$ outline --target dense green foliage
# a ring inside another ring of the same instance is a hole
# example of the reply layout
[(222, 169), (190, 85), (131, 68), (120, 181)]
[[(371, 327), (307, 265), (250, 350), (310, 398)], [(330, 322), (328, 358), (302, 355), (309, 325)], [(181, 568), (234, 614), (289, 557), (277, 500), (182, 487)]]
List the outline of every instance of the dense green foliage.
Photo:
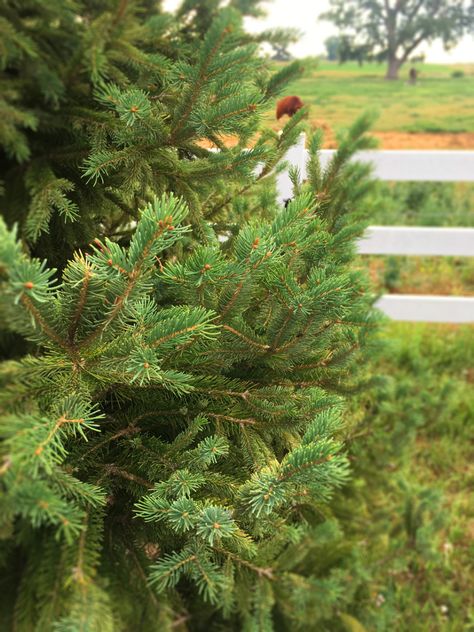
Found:
[[(0, 9), (1, 77), (0, 167), (3, 183), (0, 211), (9, 223), (19, 222), (22, 237), (35, 254), (62, 268), (75, 247), (83, 247), (95, 237), (112, 237), (126, 244), (140, 208), (157, 193), (167, 190), (182, 196), (189, 205), (194, 232), (203, 236), (203, 220), (229, 220), (234, 204), (239, 222), (252, 202), (241, 195), (255, 180), (255, 170), (258, 164), (262, 181), (266, 177), (299, 133), (297, 124), (305, 114), (292, 121), (282, 137), (270, 132), (261, 135), (250, 151), (241, 152), (257, 130), (262, 109), (266, 109), (287, 82), (301, 71), (298, 62), (271, 76), (264, 61), (255, 54), (257, 46), (241, 29), (242, 14), (232, 8), (217, 11), (220, 2), (185, 2), (181, 21), (146, 2), (89, 1), (52, 3), (48, 0), (31, 0), (18, 7), (16, 2), (5, 2)], [(222, 141), (231, 134), (237, 144), (230, 149)], [(258, 2), (233, 2), (247, 11)], [(220, 148), (218, 153), (208, 150), (209, 145)], [(193, 6), (199, 10), (186, 17)]]
[[(19, 9), (15, 1), (2, 4), (4, 34), (2, 169), (5, 179), (0, 222), (0, 311), (5, 359), (0, 366), (1, 502), (2, 625), (18, 632), (129, 632), (137, 630), (295, 630), (338, 615), (350, 597), (344, 578), (300, 568), (306, 554), (323, 545), (333, 528), (325, 514), (331, 496), (348, 479), (349, 465), (342, 442), (343, 394), (357, 390), (369, 377), (366, 366), (371, 330), (376, 322), (364, 274), (354, 264), (354, 242), (365, 227), (365, 199), (373, 187), (368, 168), (349, 161), (355, 151), (372, 146), (363, 117), (347, 133), (329, 167), (323, 171), (319, 162), (320, 134), (310, 138), (309, 181), (302, 183), (294, 172), (294, 200), (279, 209), (272, 184), (275, 167), (300, 132), (304, 109), (291, 119), (281, 135), (260, 129), (261, 113), (299, 70), (298, 63), (272, 75), (241, 28), (241, 15), (259, 3), (237, 2), (216, 14), (219, 2), (185, 2), (178, 20), (146, 2), (50, 2), (31, 0)], [(223, 143), (231, 135), (235, 148)]]
[[(17, 629), (62, 630), (133, 629), (138, 619), (147, 630), (169, 627), (184, 617), (187, 629), (199, 629), (222, 618), (226, 629), (272, 629), (274, 615), (283, 627), (306, 623), (299, 606), (304, 600), (312, 613), (314, 580), (293, 570), (295, 559), (289, 549), (324, 521), (319, 508), (346, 479), (348, 463), (336, 438), (341, 428), (340, 401), (326, 392), (354, 389), (371, 321), (370, 300), (359, 272), (351, 270), (352, 240), (363, 230), (352, 207), (367, 189), (366, 168), (345, 163), (357, 146), (365, 146), (362, 122), (342, 147), (328, 172), (320, 173), (317, 138), (312, 142), (311, 177), (296, 199), (271, 222), (245, 225), (224, 250), (215, 236), (189, 254), (162, 264), (159, 258), (188, 232), (186, 204), (169, 195), (145, 206), (128, 248), (110, 240), (97, 241), (84, 253), (77, 253), (63, 272), (59, 286), (53, 269), (23, 254), (14, 234), (2, 228), (0, 259), (5, 279), (2, 305), (9, 327), (31, 340), (38, 352), (3, 366), (4, 396), (2, 477), (7, 492), (2, 510), (10, 590), (15, 591), (15, 573), (21, 576), (15, 618)], [(337, 606), (339, 590), (329, 581), (325, 612)]]
[[(298, 63), (273, 73), (256, 53), (256, 42), (242, 30), (241, 16), (259, 13), (259, 0), (233, 0), (224, 12), (220, 0), (185, 0), (175, 15), (163, 13), (160, 3), (104, 0), (55, 3), (32, 0), (20, 4), (7, 0), (0, 9), (2, 40), (0, 158), (4, 188), (0, 209), (0, 330), (4, 358), (0, 364), (0, 629), (18, 632), (273, 631), (360, 632), (364, 630), (463, 630), (469, 627), (469, 515), (464, 493), (472, 413), (472, 330), (394, 326), (386, 330), (393, 339), (371, 369), (375, 346), (371, 332), (377, 323), (360, 257), (356, 259), (353, 246), (374, 206), (390, 223), (403, 208), (403, 222), (447, 224), (455, 208), (461, 225), (469, 221), (469, 187), (374, 184), (365, 167), (348, 161), (356, 150), (371, 146), (366, 117), (341, 136), (340, 150), (325, 172), (318, 162), (321, 134), (310, 136), (309, 180), (303, 185), (294, 171), (295, 198), (284, 210), (277, 206), (274, 185), (275, 167), (300, 132), (305, 109), (288, 122), (280, 135), (261, 126), (274, 99), (301, 70)], [(376, 373), (385, 374), (373, 390), (359, 394)], [(397, 283), (399, 272), (388, 269), (384, 284)]]

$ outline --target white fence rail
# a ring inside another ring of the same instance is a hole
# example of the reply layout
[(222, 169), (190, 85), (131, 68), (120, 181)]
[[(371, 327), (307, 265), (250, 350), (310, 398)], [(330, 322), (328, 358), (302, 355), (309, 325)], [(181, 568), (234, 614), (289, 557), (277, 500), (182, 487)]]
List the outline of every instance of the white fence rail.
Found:
[(400, 226), (371, 226), (359, 242), (358, 249), (361, 254), (407, 255), (418, 256), (474, 256), (474, 228), (444, 228)]
[(393, 320), (413, 322), (452, 323), (474, 323), (474, 297), (440, 296), (418, 295), (408, 295), (386, 294), (378, 300), (377, 307)]
[[(383, 150), (379, 151), (360, 151), (357, 156), (357, 161), (369, 162), (373, 165), (374, 175), (382, 180), (409, 181), (436, 181), (441, 182), (474, 181), (474, 151), (456, 150)], [(334, 154), (334, 150), (321, 150), (322, 164), (327, 164)]]
[[(474, 151), (445, 151), (386, 150), (382, 151), (361, 151), (355, 159), (372, 163), (374, 175), (383, 180), (400, 181), (459, 181), (474, 182)], [(359, 253), (364, 254), (435, 256), (474, 256), (474, 228), (450, 228), (383, 226), (371, 226), (359, 243)], [(474, 297), (407, 295), (385, 295), (376, 303), (378, 307), (394, 320), (411, 321), (461, 323), (474, 323)], [(289, 166), (297, 167), (302, 177), (306, 177), (306, 165), (308, 153), (305, 147), (305, 136), (301, 135), (297, 145), (290, 149), (285, 158)], [(278, 198), (281, 204), (292, 197), (292, 184), (287, 170), (277, 175)], [(322, 166), (327, 166), (334, 154), (334, 150), (322, 150), (320, 154)]]

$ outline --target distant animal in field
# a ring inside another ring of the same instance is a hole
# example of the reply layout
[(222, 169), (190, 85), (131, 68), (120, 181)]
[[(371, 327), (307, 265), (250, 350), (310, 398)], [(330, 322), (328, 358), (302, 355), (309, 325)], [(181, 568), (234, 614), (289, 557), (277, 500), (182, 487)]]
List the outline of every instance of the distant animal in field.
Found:
[(277, 120), (278, 120), (285, 115), (292, 117), (298, 110), (302, 108), (304, 104), (298, 96), (288, 96), (283, 98), (277, 102), (276, 116)]
[(415, 85), (417, 82), (418, 76), (418, 72), (415, 68), (411, 68), (409, 72), (409, 82), (411, 85)]

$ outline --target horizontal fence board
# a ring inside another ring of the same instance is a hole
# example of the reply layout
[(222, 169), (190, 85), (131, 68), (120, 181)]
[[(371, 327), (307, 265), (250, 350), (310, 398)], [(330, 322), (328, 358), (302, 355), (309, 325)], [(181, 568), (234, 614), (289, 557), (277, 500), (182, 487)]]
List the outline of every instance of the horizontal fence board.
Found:
[(474, 297), (435, 296), (417, 295), (384, 295), (377, 301), (376, 306), (392, 319), (398, 321), (444, 323), (474, 323)]
[[(373, 150), (357, 152), (354, 160), (372, 163), (375, 176), (382, 180), (405, 181), (429, 181), (448, 182), (463, 181), (470, 182), (474, 181), (474, 151), (466, 150)], [(321, 150), (321, 161), (324, 166), (328, 164), (335, 152), (334, 150)], [(307, 158), (302, 156), (302, 162)]]
[[(374, 176), (382, 180), (391, 181), (423, 181), (454, 182), (459, 181), (474, 182), (474, 151), (470, 150), (371, 150), (358, 152), (353, 160), (371, 163)], [(306, 164), (309, 154), (305, 147), (306, 141), (306, 134), (301, 134), (297, 143), (287, 153), (284, 159), (288, 166), (298, 167), (303, 180), (306, 176)], [(292, 186), (287, 170), (277, 175), (278, 198), (281, 203), (292, 197)], [(321, 163), (324, 169), (335, 154), (335, 150), (324, 149), (319, 152)]]
[(388, 226), (369, 226), (363, 238), (358, 241), (358, 250), (360, 254), (438, 256), (474, 256), (474, 228), (444, 228), (422, 227)]

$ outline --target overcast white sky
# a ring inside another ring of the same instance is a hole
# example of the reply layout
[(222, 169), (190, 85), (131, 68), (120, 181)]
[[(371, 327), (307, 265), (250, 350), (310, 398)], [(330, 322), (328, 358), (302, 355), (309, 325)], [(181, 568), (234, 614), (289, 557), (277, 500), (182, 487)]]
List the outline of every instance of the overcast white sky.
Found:
[[(327, 9), (328, 5), (327, 0), (269, 0), (267, 4), (267, 15), (264, 19), (255, 20), (247, 19), (246, 26), (247, 30), (257, 32), (266, 28), (283, 27), (295, 27), (302, 32), (301, 39), (289, 49), (297, 57), (302, 57), (310, 55), (318, 55), (325, 52), (324, 41), (327, 37), (335, 32), (334, 26), (330, 23), (317, 21), (317, 17)], [(466, 37), (454, 48), (446, 53), (440, 41), (425, 49), (426, 61), (442, 63), (474, 62), (474, 38)], [(164, 5), (166, 9), (172, 9), (180, 4), (180, 0), (165, 0)]]

